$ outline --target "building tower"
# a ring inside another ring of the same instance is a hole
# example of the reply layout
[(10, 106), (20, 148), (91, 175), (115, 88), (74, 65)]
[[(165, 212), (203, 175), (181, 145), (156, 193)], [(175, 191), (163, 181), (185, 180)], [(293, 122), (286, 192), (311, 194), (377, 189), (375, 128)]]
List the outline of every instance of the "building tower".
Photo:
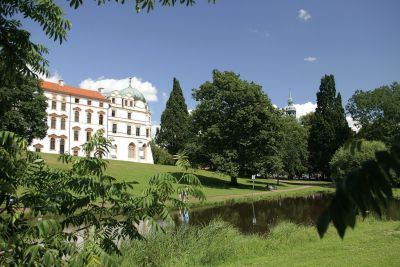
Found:
[(296, 117), (296, 108), (294, 106), (294, 102), (291, 95), (291, 91), (289, 91), (288, 105), (284, 108), (285, 115), (286, 114), (290, 116)]

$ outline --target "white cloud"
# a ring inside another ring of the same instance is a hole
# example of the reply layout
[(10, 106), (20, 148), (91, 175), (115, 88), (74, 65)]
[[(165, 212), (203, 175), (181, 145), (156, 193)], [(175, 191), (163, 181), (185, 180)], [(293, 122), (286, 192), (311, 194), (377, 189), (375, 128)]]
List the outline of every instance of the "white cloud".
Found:
[(357, 125), (356, 126), (357, 122), (353, 120), (351, 116), (346, 116), (346, 119), (350, 128), (354, 131), (357, 132), (359, 131), (361, 127)]
[(158, 122), (152, 122), (157, 124), (154, 124), (151, 126), (151, 135), (152, 139), (154, 139), (157, 131), (157, 127), (159, 130), (160, 126), (159, 124), (156, 123)]
[[(119, 79), (107, 79), (103, 77), (99, 77), (98, 79), (94, 80), (90, 78), (83, 80), (79, 85), (81, 88), (93, 90), (98, 90), (98, 88), (103, 88), (107, 91), (120, 90), (128, 87), (129, 83), (129, 78)], [(137, 77), (133, 77), (131, 83), (132, 87), (138, 89), (144, 96), (148, 102), (153, 102), (158, 101), (157, 92), (157, 88), (147, 81), (143, 81), (142, 79)]]
[(317, 104), (313, 104), (312, 102), (306, 102), (308, 103), (300, 104), (294, 104), (294, 106), (296, 109), (296, 117), (299, 118), (309, 113), (314, 112), (317, 106)]
[(41, 74), (37, 74), (39, 79), (44, 80), (50, 82), (58, 83), (60, 79), (61, 81), (62, 79), (62, 78), (60, 74), (56, 71), (52, 74), (49, 75), (51, 76), (46, 77), (45, 75)]
[(249, 28), (248, 31), (249, 32), (253, 34), (258, 35), (264, 37), (268, 37), (270, 36), (269, 32), (265, 31), (267, 30), (253, 28)]
[(168, 96), (166, 92), (161, 92), (161, 95), (164, 102), (167, 102), (168, 98)]
[(306, 21), (312, 18), (311, 17), (311, 16), (309, 12), (303, 9), (300, 9), (298, 12), (298, 18), (303, 20)]
[[(296, 109), (296, 117), (299, 118), (309, 113), (314, 112), (315, 112), (317, 105), (318, 104), (314, 104), (311, 102), (306, 102), (308, 103), (300, 104), (294, 104), (294, 105)], [(350, 116), (346, 116), (346, 119), (350, 128), (354, 131), (358, 132), (360, 128), (361, 127), (357, 126), (355, 121)]]
[(305, 60), (303, 61), (310, 62), (314, 62), (318, 59), (315, 57), (307, 57), (303, 59)]

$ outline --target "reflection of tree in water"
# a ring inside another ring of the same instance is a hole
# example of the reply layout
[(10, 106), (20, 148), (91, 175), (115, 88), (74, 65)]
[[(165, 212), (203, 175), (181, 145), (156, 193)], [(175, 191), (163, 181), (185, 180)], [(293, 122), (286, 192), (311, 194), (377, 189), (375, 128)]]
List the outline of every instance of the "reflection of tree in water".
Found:
[[(314, 223), (321, 213), (330, 202), (331, 196), (318, 194), (313, 196), (305, 197), (288, 198), (273, 200), (266, 200), (254, 202), (254, 206), (256, 221), (254, 226), (252, 221), (253, 217), (253, 210), (252, 203), (243, 203), (229, 204), (225, 206), (213, 207), (191, 212), (190, 224), (206, 224), (212, 220), (219, 218), (231, 224), (236, 227), (241, 231), (245, 233), (268, 233), (271, 227), (283, 221), (288, 221), (299, 224), (309, 225)], [(400, 200), (390, 202), (387, 212), (389, 218), (400, 220)]]

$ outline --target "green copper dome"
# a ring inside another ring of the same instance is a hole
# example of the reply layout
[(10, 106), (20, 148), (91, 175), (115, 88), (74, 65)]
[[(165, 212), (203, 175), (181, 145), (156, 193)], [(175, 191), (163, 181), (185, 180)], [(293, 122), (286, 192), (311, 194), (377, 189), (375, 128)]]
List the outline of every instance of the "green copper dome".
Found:
[(135, 99), (136, 100), (141, 100), (142, 102), (146, 102), (144, 95), (137, 89), (130, 86), (129, 84), (129, 87), (122, 90), (118, 93), (123, 97), (129, 97), (129, 96)]

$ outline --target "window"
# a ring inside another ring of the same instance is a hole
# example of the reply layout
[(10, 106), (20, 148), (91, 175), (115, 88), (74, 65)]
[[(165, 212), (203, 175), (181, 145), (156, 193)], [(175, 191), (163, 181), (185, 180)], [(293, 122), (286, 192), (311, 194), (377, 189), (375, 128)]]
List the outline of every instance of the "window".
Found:
[(79, 100), (79, 98), (75, 98), (75, 103), (79, 103), (80, 98)]
[(91, 117), (92, 114), (89, 112), (87, 112), (87, 123), (90, 124), (91, 123), (91, 119), (92, 115)]
[(51, 138), (50, 141), (50, 150), (55, 150), (55, 138)]
[(103, 116), (101, 113), (99, 116), (99, 125), (103, 125)]
[(135, 157), (135, 145), (134, 143), (130, 143), (128, 147), (128, 158), (132, 158), (133, 160)]
[(114, 117), (116, 116), (116, 111), (114, 110), (112, 110), (111, 116)]
[(59, 153), (62, 154), (64, 154), (65, 150), (65, 139), (60, 139), (60, 149)]
[(133, 107), (133, 101), (130, 101), (129, 106), (132, 107)]
[(130, 135), (131, 135), (131, 126), (127, 126), (127, 134)]
[(37, 147), (35, 148), (35, 152), (41, 152), (41, 149)]
[(65, 130), (66, 125), (66, 121), (65, 118), (61, 118), (61, 130)]
[(131, 119), (131, 114), (132, 113), (128, 112), (128, 119)]
[(140, 136), (140, 127), (136, 127), (136, 136)]
[(87, 100), (87, 105), (91, 105), (92, 103), (92, 101), (91, 100)]
[(56, 129), (56, 117), (51, 117), (51, 129)]
[(150, 135), (150, 130), (148, 127), (146, 130), (146, 137), (149, 137)]
[(74, 141), (78, 141), (79, 139), (79, 131), (78, 130), (74, 130)]
[(64, 111), (66, 110), (66, 104), (67, 103), (63, 102), (61, 104), (61, 110)]
[(103, 107), (103, 103), (101, 101), (99, 104), (99, 107)]
[(126, 106), (128, 105), (128, 101), (126, 99), (124, 102), (125, 107)]
[(54, 111), (57, 107), (57, 102), (53, 100), (52, 103), (52, 109), (54, 109)]
[(78, 156), (78, 150), (76, 149), (74, 150), (73, 151), (73, 156)]
[(115, 104), (115, 98), (112, 98), (112, 103)]
[(91, 137), (91, 133), (92, 132), (88, 131), (86, 133), (86, 141), (89, 141)]
[(79, 111), (75, 111), (74, 116), (74, 120), (75, 122), (79, 122)]
[(117, 133), (117, 124), (113, 124), (112, 127), (112, 131), (113, 133)]

